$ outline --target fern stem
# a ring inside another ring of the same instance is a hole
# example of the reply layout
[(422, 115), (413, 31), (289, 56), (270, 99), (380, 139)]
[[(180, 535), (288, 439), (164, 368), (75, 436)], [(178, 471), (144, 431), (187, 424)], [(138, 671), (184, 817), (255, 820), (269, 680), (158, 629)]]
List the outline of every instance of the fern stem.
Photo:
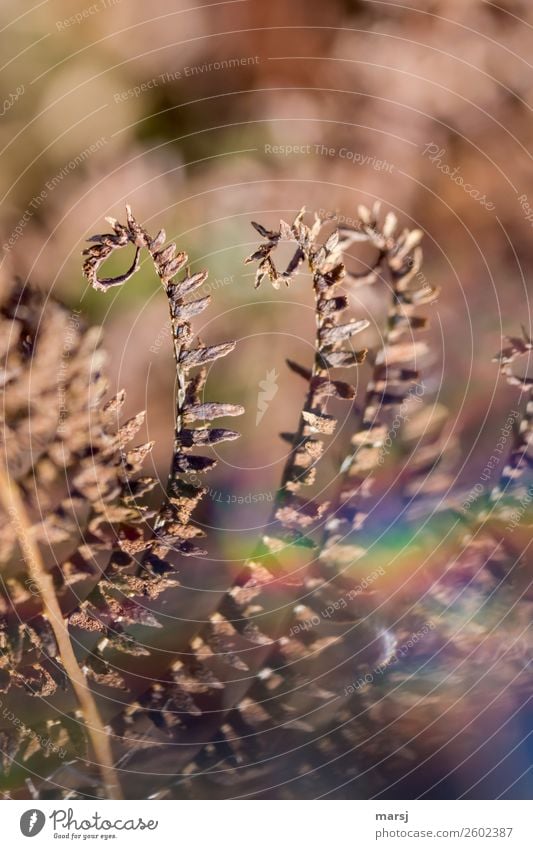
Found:
[(285, 494), (287, 485), (291, 479), (291, 474), (294, 470), (294, 460), (303, 440), (306, 424), (303, 412), (312, 412), (316, 406), (316, 392), (313, 386), (313, 379), (326, 375), (327, 371), (320, 363), (320, 352), (321, 348), (320, 333), (323, 326), (324, 320), (319, 311), (318, 306), (320, 294), (315, 283), (313, 287), (316, 329), (315, 333), (313, 361), (309, 386), (304, 402), (303, 409), (300, 413), (297, 430), (294, 435), (293, 441), (282, 472), (277, 498), (272, 509), (272, 514), (268, 524), (274, 521), (277, 507)]
[(38, 589), (43, 603), (44, 612), (54, 632), (62, 662), (78, 700), (108, 798), (121, 800), (122, 796), (120, 785), (113, 761), (109, 735), (100, 716), (96, 703), (74, 653), (67, 625), (62, 613), (55, 591), (52, 578), (45, 568), (38, 546), (32, 536), (30, 522), (17, 485), (11, 478), (6, 469), (0, 466), (0, 500), (14, 526), (28, 570), (31, 579)]

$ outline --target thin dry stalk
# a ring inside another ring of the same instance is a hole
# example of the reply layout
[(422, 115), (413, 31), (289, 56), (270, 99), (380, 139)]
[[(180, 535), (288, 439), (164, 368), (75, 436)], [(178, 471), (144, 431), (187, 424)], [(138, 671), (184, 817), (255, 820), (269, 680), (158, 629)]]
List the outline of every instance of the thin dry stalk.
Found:
[(13, 523), (28, 570), (29, 575), (39, 592), (43, 605), (44, 613), (54, 632), (62, 663), (76, 695), (108, 798), (113, 799), (122, 799), (120, 783), (114, 764), (110, 741), (110, 733), (103, 724), (96, 703), (74, 653), (66, 621), (63, 616), (55, 591), (53, 581), (43, 563), (39, 549), (32, 536), (30, 523), (17, 485), (11, 479), (4, 468), (0, 467), (0, 497), (3, 507)]

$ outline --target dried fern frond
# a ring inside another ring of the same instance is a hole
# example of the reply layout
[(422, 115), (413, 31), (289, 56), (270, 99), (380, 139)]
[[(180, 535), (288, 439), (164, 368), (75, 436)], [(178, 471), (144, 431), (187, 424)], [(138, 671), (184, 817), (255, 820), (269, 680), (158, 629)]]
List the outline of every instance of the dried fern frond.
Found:
[(359, 207), (360, 222), (357, 228), (340, 231), (343, 247), (347, 247), (351, 240), (366, 241), (378, 251), (372, 277), (364, 282), (376, 282), (378, 269), (386, 279), (390, 289), (390, 304), (379, 350), (374, 356), (373, 375), (367, 386), (366, 394), (357, 428), (351, 439), (352, 449), (341, 465), (342, 482), (337, 503), (326, 524), (321, 560), (328, 567), (335, 567), (335, 560), (340, 567), (347, 562), (344, 539), (353, 531), (360, 528), (365, 518), (362, 502), (369, 495), (374, 473), (379, 465), (392, 420), (397, 411), (407, 402), (420, 376), (417, 362), (425, 349), (414, 337), (415, 332), (425, 328), (428, 321), (415, 314), (419, 305), (433, 302), (439, 291), (430, 287), (421, 271), (423, 255), (420, 243), (423, 235), (420, 230), (404, 230), (397, 235), (398, 221), (393, 213), (386, 214), (382, 227), (379, 223), (380, 204), (376, 204), (372, 211), (364, 207)]
[[(334, 417), (326, 413), (328, 399), (333, 398), (351, 401), (355, 398), (355, 387), (345, 382), (330, 379), (331, 368), (354, 366), (364, 362), (366, 349), (356, 351), (345, 346), (353, 337), (368, 327), (369, 322), (365, 320), (341, 322), (341, 317), (348, 305), (347, 298), (338, 291), (345, 274), (344, 264), (340, 260), (337, 231), (322, 244), (317, 241), (322, 224), (318, 216), (311, 228), (303, 222), (305, 210), (301, 210), (291, 225), (281, 220), (279, 231), (270, 231), (254, 222), (254, 227), (268, 240), (245, 261), (260, 260), (256, 280), (258, 285), (266, 272), (275, 285), (282, 279), (288, 284), (299, 266), (305, 261), (311, 274), (315, 301), (316, 331), (314, 360), (309, 368), (288, 360), (289, 368), (308, 382), (308, 390), (298, 427), (294, 434), (284, 434), (284, 438), (292, 445), (283, 473), (278, 495), (275, 516), (283, 527), (302, 532), (320, 519), (327, 505), (316, 506), (297, 497), (299, 490), (314, 483), (317, 461), (325, 449), (322, 437), (333, 434), (337, 423)], [(280, 277), (271, 255), (281, 241), (295, 242), (297, 246), (295, 257)]]
[[(276, 571), (276, 557), (281, 559), (291, 544), (302, 545), (315, 557), (318, 548), (312, 533), (329, 507), (301, 497), (301, 488), (312, 486), (317, 464), (325, 450), (324, 439), (334, 431), (337, 420), (325, 411), (330, 398), (353, 401), (356, 387), (330, 378), (331, 368), (356, 366), (364, 361), (366, 352), (348, 347), (349, 339), (369, 325), (367, 321), (340, 322), (348, 305), (346, 297), (338, 292), (345, 273), (338, 254), (338, 234), (334, 233), (321, 245), (318, 240), (322, 223), (317, 218), (311, 228), (304, 223), (302, 210), (291, 225), (281, 221), (279, 231), (272, 231), (254, 222), (254, 226), (267, 240), (246, 262), (258, 260), (257, 286), (266, 272), (276, 287), (282, 280), (288, 284), (305, 262), (311, 274), (317, 327), (313, 362), (308, 367), (289, 361), (289, 368), (309, 384), (296, 433), (281, 434), (291, 447), (286, 461), (269, 528), (251, 563), (256, 565), (242, 591), (237, 587), (231, 593), (234, 603), (227, 611), (245, 623), (249, 615), (242, 605), (254, 603), (255, 617), (263, 621), (264, 610), (280, 599), (265, 598), (260, 589), (273, 584), (272, 573)], [(306, 614), (296, 595), (291, 607), (290, 595), (284, 600), (285, 614), (268, 633), (277, 637), (263, 661), (268, 667), (261, 671), (254, 652), (246, 662), (259, 677), (243, 693), (247, 696), (227, 718), (228, 729), (247, 729), (254, 742), (254, 757), (266, 756), (264, 739), (281, 743), (279, 724), (288, 724), (290, 733), (303, 741), (310, 729), (325, 724), (330, 713), (323, 701), (336, 698), (327, 689), (327, 676), (339, 677), (340, 671), (353, 661), (354, 646), (347, 649), (343, 634), (345, 627), (338, 616), (319, 628), (299, 625), (299, 619), (305, 620)], [(359, 654), (356, 665), (384, 661), (384, 643), (372, 623), (362, 623), (353, 637)], [(296, 242), (296, 252), (284, 273), (278, 274), (272, 254), (281, 241)], [(321, 594), (316, 584), (305, 594), (311, 607), (325, 606), (333, 598)], [(226, 735), (224, 745), (236, 763), (240, 756)], [(222, 757), (220, 745), (214, 745), (210, 764)], [(313, 724), (296, 718), (313, 712)], [(254, 581), (261, 566), (259, 589)], [(333, 599), (337, 607), (339, 595), (334, 592)], [(313, 618), (313, 610), (308, 610), (308, 617)]]
[(533, 378), (523, 375), (516, 375), (513, 368), (515, 362), (527, 357), (527, 366), (531, 362), (533, 343), (527, 331), (523, 328), (522, 337), (512, 337), (507, 339), (508, 344), (494, 359), (500, 363), (500, 370), (509, 385), (520, 388), (520, 402), (523, 394), (526, 396), (525, 409), (515, 429), (514, 443), (512, 447), (508, 461), (504, 468), (498, 485), (492, 493), (493, 500), (498, 498), (502, 493), (507, 494), (514, 489), (525, 472), (533, 470), (533, 455), (532, 451), (533, 435)]
[[(18, 688), (45, 701), (55, 697), (59, 687), (77, 698), (109, 796), (119, 794), (109, 743), (94, 701), (74, 653), (64, 618), (75, 602), (79, 581), (85, 582), (85, 588), (98, 580), (97, 537), (93, 528), (105, 503), (110, 510), (120, 509), (120, 456), (103, 428), (98, 410), (106, 387), (100, 373), (102, 358), (97, 347), (98, 332), (83, 332), (78, 318), (29, 289), (16, 285), (5, 296), (0, 319), (4, 369), (1, 477), (2, 524), (1, 555), (4, 565), (3, 591), (0, 597), (4, 651), (2, 656), (4, 704), (20, 716)], [(15, 753), (25, 738), (18, 724), (3, 732), (11, 741), (9, 749)], [(42, 726), (47, 716), (42, 704), (32, 709), (31, 727)], [(94, 480), (100, 473), (103, 483), (101, 492), (94, 486), (84, 491), (83, 480), (89, 470)], [(49, 750), (36, 742), (41, 738), (34, 735), (32, 752), (49, 756)], [(115, 460), (116, 468), (107, 466)]]
[[(174, 453), (165, 502), (156, 514), (142, 500), (156, 482), (141, 473), (143, 461), (152, 444), (127, 447), (143, 423), (143, 413), (120, 425), (123, 392), (102, 406), (107, 386), (101, 374), (103, 360), (96, 343), (97, 331), (84, 331), (78, 318), (75, 324), (63, 308), (27, 289), (14, 291), (2, 308), (4, 399), (3, 452), (11, 461), (9, 470), (30, 507), (30, 535), (47, 562), (54, 595), (80, 648), (86, 692), (89, 678), (103, 687), (127, 688), (132, 699), (132, 676), (122, 674), (148, 651), (130, 626), (161, 627), (145, 603), (178, 584), (175, 578), (175, 557), (203, 555), (194, 540), (203, 534), (191, 521), (191, 514), (205, 490), (196, 483), (198, 474), (210, 470), (215, 460), (195, 451), (196, 446), (209, 446), (238, 436), (237, 432), (208, 426), (213, 418), (243, 413), (237, 405), (204, 402), (204, 365), (231, 352), (235, 343), (206, 347), (195, 343), (189, 318), (206, 307), (209, 299), (190, 299), (206, 278), (206, 272), (174, 279), (187, 260), (173, 245), (163, 247), (164, 233), (151, 240), (128, 211), (127, 226), (113, 222), (113, 233), (97, 237), (86, 254), (85, 271), (93, 286), (105, 290), (118, 281), (99, 281), (98, 269), (109, 253), (129, 243), (148, 248), (169, 300), (178, 382)], [(16, 546), (25, 542), (10, 514), (2, 523), (2, 557), (14, 572), (5, 576), (2, 679), (9, 706), (13, 683), (49, 700), (59, 684), (67, 690), (59, 700), (63, 710), (78, 710), (71, 700), (72, 669), (65, 670), (47, 608), (26, 569), (24, 549), (22, 568)], [(54, 698), (32, 714), (33, 728), (56, 713)], [(62, 352), (61, 338), (69, 331), (68, 359)], [(58, 404), (57, 373), (61, 374), (62, 393)], [(7, 729), (5, 733), (13, 740), (21, 734)], [(186, 479), (192, 471), (195, 483)], [(67, 496), (60, 494), (66, 483)]]
[[(138, 268), (140, 251), (144, 248), (148, 251), (168, 299), (176, 369), (177, 389), (174, 452), (173, 463), (168, 482), (168, 500), (161, 510), (155, 525), (155, 539), (142, 541), (135, 550), (150, 549), (155, 557), (163, 556), (171, 548), (185, 555), (201, 555), (205, 553), (191, 542), (192, 537), (201, 533), (193, 533), (189, 523), (190, 514), (204, 493), (202, 489), (182, 480), (182, 476), (205, 473), (217, 463), (214, 459), (193, 452), (194, 447), (211, 446), (224, 441), (236, 439), (239, 434), (231, 430), (210, 427), (209, 423), (216, 418), (241, 415), (244, 411), (240, 405), (204, 401), (202, 397), (206, 365), (229, 354), (235, 348), (235, 341), (206, 347), (196, 343), (189, 318), (203, 312), (210, 303), (210, 296), (190, 299), (207, 279), (207, 272), (187, 273), (180, 281), (175, 277), (187, 264), (187, 254), (178, 251), (174, 242), (165, 246), (166, 234), (161, 230), (154, 239), (139, 225), (127, 206), (127, 225), (122, 225), (114, 219), (109, 219), (114, 233), (91, 237), (93, 245), (85, 251), (84, 271), (93, 288), (104, 291), (131, 278)], [(98, 279), (98, 269), (113, 252), (131, 243), (136, 249), (135, 259), (129, 271), (117, 278)], [(195, 376), (190, 376), (190, 372), (199, 370)]]
[[(268, 240), (248, 261), (260, 258), (260, 268), (267, 269), (276, 286), (281, 279), (288, 283), (304, 261), (311, 271), (317, 319), (314, 359), (309, 368), (290, 362), (288, 367), (308, 381), (308, 389), (296, 433), (283, 436), (291, 445), (270, 521), (257, 549), (205, 627), (190, 645), (191, 656), (209, 668), (220, 689), (206, 686), (200, 703), (188, 684), (188, 700), (183, 702), (178, 721), (172, 708), (176, 709), (176, 698), (172, 683), (149, 693), (150, 711), (159, 717), (160, 726), (181, 746), (191, 737), (213, 739), (208, 748), (200, 747), (197, 757), (187, 767), (192, 773), (220, 760), (235, 763), (245, 757), (234, 736), (238, 729), (249, 729), (250, 749), (258, 757), (263, 748), (262, 735), (268, 727), (273, 732), (281, 719), (289, 720), (295, 708), (283, 694), (300, 690), (305, 701), (320, 698), (324, 690), (308, 682), (301, 663), (310, 653), (299, 639), (290, 635), (301, 582), (292, 580), (280, 563), (292, 545), (302, 546), (313, 554), (315, 545), (309, 532), (327, 507), (302, 498), (298, 490), (312, 484), (316, 465), (323, 451), (323, 437), (332, 432), (336, 421), (324, 411), (330, 397), (352, 400), (356, 392), (351, 385), (329, 379), (329, 370), (338, 364), (354, 366), (363, 361), (366, 352), (349, 349), (346, 342), (369, 323), (358, 321), (342, 324), (340, 318), (347, 306), (347, 299), (338, 292), (345, 270), (337, 255), (337, 238), (334, 233), (322, 246), (316, 240), (320, 230), (318, 221), (310, 228), (303, 222), (303, 210), (290, 226), (281, 221), (279, 232), (268, 231), (259, 224), (253, 225)], [(282, 276), (278, 274), (270, 254), (282, 239), (296, 242), (295, 257)], [(145, 756), (132, 754), (127, 763), (141, 769), (152, 755), (147, 751)], [(181, 759), (176, 752), (173, 766), (178, 770)], [(379, 658), (380, 647), (373, 646), (370, 651)], [(191, 695), (197, 707), (196, 715), (192, 715)], [(324, 655), (324, 668), (332, 661)], [(233, 706), (231, 710), (221, 708), (221, 703)], [(287, 647), (293, 653), (292, 662), (287, 655)], [(279, 674), (271, 675), (272, 668), (279, 669)], [(142, 713), (137, 712), (138, 729)]]
[[(301, 498), (302, 487), (313, 482), (299, 477), (308, 470), (306, 457), (301, 467), (290, 454), (275, 508), (277, 525), (211, 619), (210, 625), (190, 646), (196, 658), (209, 659), (209, 668), (219, 684), (218, 695), (212, 678), (203, 684), (179, 667), (175, 672), (187, 694), (180, 702), (170, 686), (152, 690), (147, 706), (158, 716), (159, 726), (180, 749), (169, 746), (165, 755), (148, 747), (143, 755), (135, 751), (128, 763), (142, 769), (158, 763), (172, 776), (185, 764), (182, 747), (193, 740), (184, 774), (168, 792), (170, 796), (243, 795), (287, 796), (323, 793), (325, 781), (334, 788), (356, 780), (361, 765), (372, 772), (363, 792), (381, 789), (401, 774), (402, 762), (389, 765), (390, 739), (415, 759), (420, 748), (410, 743), (414, 732), (432, 724), (430, 696), (436, 679), (412, 672), (446, 644), (461, 656), (468, 655), (481, 632), (485, 637), (476, 662), (485, 665), (494, 642), (486, 638), (492, 626), (485, 621), (464, 621), (472, 604), (483, 610), (488, 598), (494, 595), (494, 624), (513, 603), (509, 585), (495, 579), (495, 563), (508, 560), (505, 552), (480, 565), (477, 547), (464, 538), (463, 524), (450, 539), (456, 547), (455, 560), (445, 552), (432, 569), (443, 571), (416, 603), (409, 598), (396, 602), (393, 627), (377, 626), (384, 616), (360, 622), (362, 592), (353, 604), (340, 604), (350, 584), (336, 579), (362, 552), (357, 540), (360, 524), (349, 515), (355, 504), (350, 500), (339, 517), (350, 517), (338, 542), (346, 557), (318, 581), (313, 570), (304, 582), (305, 604), (291, 604), (291, 593), (268, 598), (265, 593), (277, 585), (272, 570), (294, 541), (307, 542), (314, 557), (317, 551), (314, 531), (325, 512), (319, 504), (306, 515), (307, 501)], [(391, 301), (383, 345), (374, 359), (374, 369), (363, 410), (363, 422), (386, 419), (404, 402), (417, 379), (421, 345), (411, 334), (425, 325), (416, 313), (418, 306), (436, 297), (420, 274), (419, 232), (395, 235), (394, 219), (389, 216), (381, 229), (368, 211), (362, 214), (361, 232), (379, 250), (379, 272), (389, 274)], [(292, 226), (282, 224), (278, 232), (255, 226), (267, 241), (252, 257), (275, 284), (288, 283), (307, 261), (315, 283), (324, 271), (312, 265), (320, 227), (306, 228), (300, 216)], [(416, 457), (409, 483), (417, 486), (436, 466), (441, 456), (441, 435), (438, 427), (434, 439)], [(326, 369), (343, 364), (344, 350), (322, 351), (318, 332), (315, 360), (310, 366), (290, 363), (291, 369), (309, 383), (305, 408), (313, 390), (314, 368), (324, 366), (326, 357), (338, 356)], [(429, 635), (403, 664), (394, 653), (401, 640), (425, 627)], [(281, 240), (296, 241), (296, 251), (287, 269), (279, 274), (272, 254)], [(315, 398), (301, 416), (306, 425), (324, 427), (327, 415), (324, 399)], [(470, 582), (464, 607), (453, 621), (445, 615), (461, 578)], [(342, 687), (367, 670), (378, 680), (376, 691), (389, 695), (384, 704), (372, 694), (373, 687)], [(523, 625), (524, 608), (517, 608), (515, 616), (506, 616), (505, 633), (512, 641)], [(465, 700), (469, 692), (469, 675), (456, 674), (452, 682), (455, 695)], [(446, 742), (446, 729), (438, 728), (432, 736), (429, 752)], [(426, 553), (437, 547), (439, 527), (429, 528)], [(355, 467), (360, 481), (375, 473), (375, 461), (365, 469)], [(381, 733), (383, 710), (395, 725), (390, 733)], [(293, 450), (300, 445), (294, 434), (283, 434)], [(340, 534), (334, 514), (326, 534)], [(277, 605), (289, 614), (274, 618), (268, 612)], [(519, 672), (526, 645), (511, 670)], [(343, 471), (351, 470), (356, 444)], [(226, 681), (227, 667), (233, 667), (234, 682)], [(213, 734), (207, 746), (197, 742), (209, 734)], [(316, 450), (310, 469), (324, 452)], [(323, 617), (327, 604), (336, 614)], [(355, 499), (362, 498), (364, 487), (358, 486)], [(404, 710), (416, 725), (403, 720)], [(261, 645), (261, 633), (272, 639)], [(438, 674), (446, 676), (445, 662)], [(136, 723), (144, 714), (137, 710)]]
[[(397, 450), (408, 462), (395, 491), (412, 505), (395, 522), (403, 536), (399, 551), (379, 526), (376, 541), (368, 545), (378, 522), (363, 510), (371, 483), (376, 480), (390, 423), (418, 386), (425, 347), (417, 335), (427, 325), (417, 309), (437, 296), (422, 273), (421, 231), (399, 230), (395, 215), (360, 207), (358, 224), (322, 239), (322, 220), (307, 226), (303, 211), (276, 230), (253, 224), (265, 241), (247, 260), (258, 263), (256, 286), (267, 275), (276, 288), (307, 268), (314, 293), (316, 330), (312, 362), (287, 364), (306, 386), (297, 427), (281, 436), (290, 445), (273, 511), (257, 547), (222, 595), (209, 595), (182, 623), (180, 605), (189, 604), (189, 588), (178, 584), (179, 570), (204, 558), (203, 532), (192, 516), (206, 490), (199, 480), (216, 464), (208, 449), (239, 437), (235, 431), (211, 424), (218, 417), (241, 415), (241, 406), (205, 400), (206, 365), (232, 352), (234, 342), (205, 346), (195, 339), (191, 320), (206, 309), (210, 299), (199, 294), (207, 273), (190, 274), (186, 255), (160, 231), (153, 239), (128, 209), (125, 224), (110, 219), (111, 231), (91, 238), (83, 268), (93, 288), (104, 292), (133, 278), (146, 250), (168, 299), (176, 372), (176, 402), (173, 456), (162, 505), (154, 510), (144, 498), (157, 483), (142, 470), (152, 443), (131, 445), (143, 423), (143, 413), (122, 423), (123, 392), (108, 401), (98, 330), (86, 330), (80, 318), (28, 288), (16, 284), (0, 296), (0, 366), (3, 397), (0, 552), (4, 576), (0, 600), (0, 684), (3, 706), (19, 718), (18, 725), (0, 716), (0, 746), (15, 787), (31, 772), (44, 777), (19, 793), (38, 798), (113, 796), (143, 797), (182, 798), (245, 796), (288, 798), (332, 794), (340, 798), (379, 793), (448, 741), (450, 729), (433, 714), (453, 710), (455, 700), (475, 707), (488, 690), (475, 686), (489, 668), (497, 689), (531, 697), (525, 671), (532, 648), (525, 629), (531, 612), (531, 559), (523, 542), (530, 528), (532, 381), (510, 369), (533, 349), (530, 338), (512, 339), (498, 358), (505, 376), (527, 399), (499, 485), (465, 517), (449, 495), (449, 441), (443, 456), (445, 414), (433, 420), (427, 403), (402, 430)], [(380, 346), (369, 354), (371, 374), (341, 470), (339, 494), (329, 505), (313, 494), (313, 486), (338, 424), (329, 403), (355, 400), (355, 384), (332, 375), (333, 370), (361, 365), (368, 353), (352, 347), (352, 339), (369, 323), (347, 318), (347, 287), (386, 280), (391, 294)], [(367, 274), (347, 274), (341, 252), (354, 241), (366, 242), (377, 252)], [(129, 270), (115, 278), (99, 276), (107, 258), (130, 245), (136, 252)], [(294, 254), (283, 272), (276, 267), (275, 250), (284, 242), (294, 243)], [(403, 558), (409, 578), (400, 589), (386, 566)], [(420, 632), (424, 636), (402, 657), (397, 648)], [(391, 746), (406, 756), (390, 758)], [(60, 345), (68, 336), (68, 357)]]

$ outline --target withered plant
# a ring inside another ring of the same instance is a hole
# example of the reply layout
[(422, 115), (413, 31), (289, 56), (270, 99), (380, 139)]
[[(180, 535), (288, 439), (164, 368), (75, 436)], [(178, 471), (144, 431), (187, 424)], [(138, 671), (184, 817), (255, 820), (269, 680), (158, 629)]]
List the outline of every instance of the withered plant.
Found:
[[(128, 210), (125, 225), (110, 218), (111, 231), (91, 238), (82, 268), (91, 286), (103, 293), (132, 279), (146, 250), (167, 297), (176, 371), (174, 446), (165, 496), (158, 510), (147, 496), (158, 483), (142, 470), (152, 444), (130, 445), (144, 422), (142, 413), (122, 423), (123, 392), (108, 400), (98, 333), (53, 300), (17, 282), (2, 294), (0, 320), (3, 392), (0, 469), (2, 590), (0, 598), (0, 720), (5, 792), (20, 798), (169, 798), (369, 796), (395, 784), (413, 761), (439, 749), (449, 732), (432, 716), (432, 693), (446, 680), (439, 707), (468, 696), (472, 668), (485, 667), (502, 641), (512, 649), (491, 680), (531, 697), (523, 666), (527, 648), (524, 625), (531, 613), (530, 563), (515, 527), (531, 528), (531, 438), (533, 430), (533, 380), (511, 370), (515, 360), (533, 350), (528, 334), (510, 341), (499, 357), (503, 375), (520, 393), (514, 440), (497, 486), (470, 501), (453, 486), (456, 452), (444, 418), (431, 419), (431, 388), (398, 436), (392, 459), (403, 465), (394, 485), (409, 570), (422, 576), (415, 590), (404, 590), (395, 576), (396, 553), (378, 528), (373, 539), (371, 508), (398, 412), (410, 404), (426, 361), (425, 318), (417, 311), (437, 296), (422, 272), (421, 230), (399, 230), (396, 216), (360, 207), (358, 225), (337, 230), (318, 218), (307, 225), (304, 211), (275, 231), (253, 223), (263, 241), (246, 262), (257, 263), (256, 286), (267, 276), (275, 288), (292, 283), (301, 270), (311, 275), (317, 325), (312, 362), (287, 364), (306, 384), (300, 420), (284, 434), (287, 456), (271, 516), (257, 544), (218, 603), (180, 626), (157, 605), (161, 596), (171, 611), (186, 591), (179, 583), (184, 558), (194, 558), (201, 570), (204, 533), (191, 517), (207, 490), (202, 481), (216, 463), (209, 449), (240, 434), (211, 422), (243, 413), (242, 406), (205, 399), (206, 366), (234, 351), (234, 341), (205, 346), (196, 338), (191, 322), (209, 306), (210, 296), (198, 296), (208, 272), (189, 273), (186, 255), (160, 231), (153, 239)], [(350, 291), (380, 282), (389, 298), (379, 346), (368, 351), (352, 342), (370, 323), (350, 315)], [(351, 433), (332, 493), (316, 497), (318, 475), (339, 422), (330, 407), (345, 401)], [(130, 270), (114, 279), (99, 276), (102, 264), (115, 252), (130, 246), (136, 251)], [(347, 270), (343, 253), (360, 241), (376, 254), (361, 275)], [(276, 248), (287, 241), (295, 252), (284, 271), (276, 268)], [(461, 659), (447, 675), (445, 647)], [(369, 375), (364, 392), (355, 393), (360, 373)], [(453, 601), (459, 579), (467, 590)]]

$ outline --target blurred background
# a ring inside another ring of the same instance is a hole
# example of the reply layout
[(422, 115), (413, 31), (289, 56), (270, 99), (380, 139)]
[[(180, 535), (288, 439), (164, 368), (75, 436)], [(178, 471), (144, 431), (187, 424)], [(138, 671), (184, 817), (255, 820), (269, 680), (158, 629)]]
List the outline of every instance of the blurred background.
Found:
[[(434, 398), (468, 461), (457, 472), (460, 487), (477, 482), (514, 402), (491, 359), (505, 334), (531, 327), (529, 297), (533, 251), (533, 71), (531, 56), (533, 6), (526, 0), (409, 0), (409, 4), (388, 0), (291, 0), (209, 2), (109, 0), (47, 0), (32, 5), (3, 0), (0, 12), (3, 102), (0, 106), (0, 234), (2, 275), (30, 280), (104, 328), (112, 390), (126, 388), (128, 413), (147, 408), (147, 437), (157, 440), (152, 462), (163, 482), (170, 457), (173, 410), (173, 369), (165, 303), (148, 262), (129, 284), (104, 296), (88, 291), (79, 255), (88, 236), (103, 229), (106, 214), (122, 219), (126, 201), (151, 233), (161, 228), (189, 254), (192, 270), (210, 269), (206, 290), (214, 302), (196, 325), (205, 342), (238, 339), (238, 354), (216, 363), (209, 376), (209, 398), (244, 404), (247, 412), (238, 424), (244, 438), (222, 447), (201, 521), (214, 529), (211, 545), (218, 559), (232, 562), (247, 552), (269, 513), (285, 449), (277, 434), (293, 428), (302, 402), (303, 384), (283, 365), (286, 356), (308, 363), (313, 337), (312, 296), (303, 276), (289, 289), (275, 292), (267, 282), (254, 292), (252, 267), (242, 264), (259, 240), (249, 220), (276, 227), (281, 217), (289, 221), (302, 206), (339, 221), (355, 219), (358, 205), (379, 202), (397, 215), (402, 225), (424, 230), (425, 276), (442, 294), (427, 310), (433, 323), (428, 336), (433, 359), (427, 376)], [(384, 312), (380, 292), (368, 287), (350, 291), (353, 315), (372, 320), (363, 342), (375, 346)], [(336, 469), (343, 445), (333, 446), (330, 463)], [(262, 416), (258, 416), (261, 391), (271, 398)], [(121, 267), (113, 258), (110, 274)]]

